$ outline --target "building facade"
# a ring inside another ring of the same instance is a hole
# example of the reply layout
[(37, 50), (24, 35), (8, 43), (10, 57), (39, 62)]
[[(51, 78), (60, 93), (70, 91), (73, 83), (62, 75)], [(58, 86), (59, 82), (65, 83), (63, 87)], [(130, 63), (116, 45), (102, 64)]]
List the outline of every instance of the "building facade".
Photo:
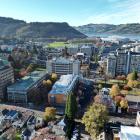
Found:
[(112, 54), (108, 56), (107, 61), (107, 74), (109, 74), (113, 76), (113, 77), (119, 75), (126, 75), (134, 71), (135, 69), (139, 74), (140, 70), (140, 53), (136, 52), (126, 51), (128, 52), (117, 51), (117, 53), (116, 54)]
[(31, 73), (15, 83), (14, 84), (7, 87), (8, 100), (11, 101), (19, 103), (28, 103), (28, 95), (32, 89), (36, 89), (37, 88), (41, 85), (43, 80), (45, 79), (47, 75), (45, 71), (35, 71)]
[(14, 82), (14, 74), (13, 69), (9, 62), (5, 60), (0, 59), (0, 99), (2, 99), (6, 98), (6, 87), (10, 84)]
[(58, 76), (63, 75), (72, 74), (79, 75), (80, 73), (80, 61), (71, 59), (67, 59), (62, 57), (54, 59), (51, 60), (48, 60), (46, 64), (46, 68), (49, 74), (50, 73), (56, 73)]
[(48, 97), (49, 104), (52, 106), (65, 106), (66, 100), (66, 98), (69, 93), (74, 91), (74, 90), (77, 86), (77, 84), (79, 80), (79, 76), (77, 74), (76, 76), (74, 75), (68, 74), (70, 75), (62, 75), (58, 81), (54, 84), (51, 91), (49, 92)]

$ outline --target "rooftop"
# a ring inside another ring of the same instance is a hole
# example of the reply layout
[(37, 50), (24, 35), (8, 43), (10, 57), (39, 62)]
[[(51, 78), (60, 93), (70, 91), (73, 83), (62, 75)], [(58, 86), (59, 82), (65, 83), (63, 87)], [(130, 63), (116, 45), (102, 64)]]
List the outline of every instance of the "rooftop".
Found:
[(60, 58), (54, 58), (52, 61), (56, 63), (63, 64), (67, 64), (75, 62), (79, 62), (79, 61), (72, 58), (68, 59), (67, 59), (63, 57), (58, 57)]
[(8, 68), (10, 63), (6, 60), (0, 58), (0, 70), (2, 70)]
[(78, 77), (79, 76), (72, 75), (68, 74), (70, 75), (62, 75), (59, 80), (55, 83), (52, 89), (49, 94), (65, 94), (70, 91), (71, 87), (75, 81)]
[(35, 84), (41, 77), (45, 76), (46, 72), (44, 71), (35, 71), (31, 73), (27, 76), (26, 76), (12, 85), (7, 87), (8, 90), (10, 91), (14, 90), (19, 91), (23, 90), (21, 91), (26, 91)]

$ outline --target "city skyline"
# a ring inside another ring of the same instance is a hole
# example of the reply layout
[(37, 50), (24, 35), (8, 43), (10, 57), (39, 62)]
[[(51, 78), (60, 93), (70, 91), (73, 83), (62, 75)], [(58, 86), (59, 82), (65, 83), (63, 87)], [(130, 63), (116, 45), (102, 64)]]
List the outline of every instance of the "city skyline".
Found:
[(31, 1), (25, 0), (24, 1), (18, 0), (1, 0), (0, 9), (0, 16), (5, 17), (11, 17), (17, 19), (23, 20), (29, 22), (36, 22), (34, 21), (41, 22), (68, 22), (70, 25), (75, 26), (87, 24), (91, 23), (100, 24), (104, 23), (111, 24), (115, 24), (136, 23), (140, 23), (140, 14), (139, 16), (140, 8), (139, 10), (140, 5), (140, 1), (138, 0), (97, 0), (91, 1), (93, 0), (88, 0), (88, 2), (85, 0), (75, 0), (77, 1), (71, 0), (72, 1), (60, 0), (62, 1), (55, 0), (49, 1), (51, 0), (41, 0), (43, 1), (35, 0), (29, 0)]

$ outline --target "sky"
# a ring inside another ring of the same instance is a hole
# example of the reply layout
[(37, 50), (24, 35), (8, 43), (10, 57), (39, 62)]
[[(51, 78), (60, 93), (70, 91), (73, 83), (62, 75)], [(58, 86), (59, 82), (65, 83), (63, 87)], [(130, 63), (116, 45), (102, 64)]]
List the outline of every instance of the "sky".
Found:
[(100, 23), (115, 24), (136, 23), (140, 23), (140, 0), (0, 0), (0, 16), (5, 17), (11, 17), (16, 19), (20, 19), (28, 22), (32, 22), (36, 21), (41, 22), (68, 22), (70, 25), (75, 26), (83, 25), (91, 23), (100, 24)]

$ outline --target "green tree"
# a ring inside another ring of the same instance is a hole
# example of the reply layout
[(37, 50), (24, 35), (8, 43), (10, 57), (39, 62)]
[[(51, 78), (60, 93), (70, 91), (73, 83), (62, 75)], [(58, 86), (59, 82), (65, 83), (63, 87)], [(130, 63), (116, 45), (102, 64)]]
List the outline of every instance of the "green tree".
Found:
[(107, 107), (103, 105), (98, 103), (93, 103), (85, 113), (82, 119), (82, 122), (85, 126), (86, 131), (90, 134), (93, 139), (96, 139), (97, 137), (100, 133), (104, 127), (104, 125), (108, 120), (108, 113), (106, 108)]
[(138, 78), (138, 74), (136, 70), (133, 71), (134, 79), (135, 80), (139, 79)]
[(77, 104), (76, 97), (73, 93), (69, 93), (69, 95), (67, 97), (66, 106), (65, 110), (65, 114), (68, 118), (69, 119), (74, 119), (76, 115), (77, 111)]

